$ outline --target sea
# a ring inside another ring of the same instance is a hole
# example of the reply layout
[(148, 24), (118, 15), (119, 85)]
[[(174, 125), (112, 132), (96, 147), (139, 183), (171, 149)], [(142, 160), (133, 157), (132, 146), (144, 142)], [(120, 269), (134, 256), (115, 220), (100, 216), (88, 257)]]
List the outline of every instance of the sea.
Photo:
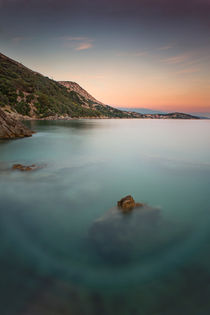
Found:
[[(210, 315), (210, 309), (210, 121), (206, 120), (95, 119), (63, 121), (30, 121), (26, 124), (36, 132), (32, 137), (28, 138), (0, 142), (0, 315), (7, 315)], [(126, 214), (116, 207), (117, 201), (130, 194), (136, 201), (145, 204), (142, 208), (137, 208)], [(15, 163), (26, 165), (36, 164), (37, 169), (29, 172), (11, 169)]]

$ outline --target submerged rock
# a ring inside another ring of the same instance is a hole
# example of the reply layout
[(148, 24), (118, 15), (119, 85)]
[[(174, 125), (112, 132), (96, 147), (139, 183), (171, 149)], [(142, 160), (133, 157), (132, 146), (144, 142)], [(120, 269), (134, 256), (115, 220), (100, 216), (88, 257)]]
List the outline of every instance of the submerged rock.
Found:
[(39, 167), (34, 164), (26, 166), (27, 165), (18, 164), (14, 164), (12, 167), (13, 170), (26, 171), (33, 171), (38, 169), (41, 167)]
[[(111, 209), (102, 217), (94, 222), (89, 231), (89, 240), (98, 254), (110, 262), (116, 262), (121, 263), (126, 262), (131, 259), (132, 256), (151, 252), (155, 248), (161, 237), (161, 230), (162, 220), (160, 214), (160, 209), (150, 207), (141, 203), (135, 203), (134, 199), (131, 196), (127, 196), (118, 202), (118, 206)], [(128, 211), (131, 215), (125, 215)]]
[(0, 109), (0, 139), (11, 139), (27, 137), (32, 136), (33, 132), (25, 126), (20, 122), (13, 118), (7, 115), (4, 111)]
[(183, 242), (190, 237), (192, 232), (190, 227), (183, 226), (166, 219), (162, 216), (161, 209), (152, 207), (145, 204), (135, 202), (132, 196), (129, 195), (118, 201), (117, 206), (106, 212), (104, 216), (94, 221), (91, 227), (90, 226), (88, 237), (91, 245), (95, 252), (100, 256), (108, 263), (112, 263), (123, 264), (128, 262), (143, 261), (151, 260), (152, 262), (163, 253), (167, 253), (174, 248), (176, 248)]

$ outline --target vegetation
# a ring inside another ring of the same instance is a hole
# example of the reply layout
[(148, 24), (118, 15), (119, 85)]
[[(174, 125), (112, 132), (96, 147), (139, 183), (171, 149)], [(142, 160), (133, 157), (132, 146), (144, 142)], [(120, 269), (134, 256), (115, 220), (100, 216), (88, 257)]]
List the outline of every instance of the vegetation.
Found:
[(107, 106), (99, 105), (93, 106), (93, 102), (89, 100), (85, 100), (84, 98), (74, 91), (68, 92), (66, 88), (58, 83), (31, 70), (1, 54), (0, 55), (0, 108), (8, 105), (22, 115), (30, 115), (34, 114), (38, 117), (45, 117), (57, 115), (68, 115), (72, 117), (99, 117), (103, 116), (110, 117), (130, 117), (129, 114)]

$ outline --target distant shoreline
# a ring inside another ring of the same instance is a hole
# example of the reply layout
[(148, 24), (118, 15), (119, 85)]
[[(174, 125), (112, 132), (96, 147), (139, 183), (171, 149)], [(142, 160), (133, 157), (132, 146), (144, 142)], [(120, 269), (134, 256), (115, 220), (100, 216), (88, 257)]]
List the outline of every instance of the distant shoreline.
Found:
[(55, 118), (36, 118), (26, 117), (28, 118), (23, 118), (20, 120), (27, 121), (62, 121), (81, 120), (89, 120), (87, 119), (96, 120), (210, 120), (210, 118), (170, 118), (131, 118), (132, 117), (127, 118), (123, 117), (124, 118), (114, 117), (75, 117), (63, 118), (59, 117)]
[(71, 117), (67, 115), (57, 115), (45, 117), (29, 116), (20, 114), (11, 110), (10, 108), (2, 108), (6, 114), (10, 116), (11, 118), (22, 121), (36, 120), (45, 121), (54, 121), (58, 120), (67, 121), (73, 120), (92, 119), (118, 119), (116, 120), (126, 119), (126, 120), (130, 119), (134, 120), (139, 119), (163, 120), (169, 120), (167, 119), (174, 120), (206, 120), (210, 119), (210, 118), (205, 117), (201, 117), (183, 113), (179, 113), (155, 114), (139, 114), (138, 116), (132, 117), (131, 116), (125, 117), (118, 117), (98, 116), (100, 117), (93, 116), (89, 116)]

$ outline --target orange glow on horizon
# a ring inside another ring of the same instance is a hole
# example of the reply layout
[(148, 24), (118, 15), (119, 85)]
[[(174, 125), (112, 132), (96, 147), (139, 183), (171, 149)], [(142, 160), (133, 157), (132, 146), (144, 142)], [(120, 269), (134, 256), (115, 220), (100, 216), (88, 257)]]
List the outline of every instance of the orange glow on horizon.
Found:
[[(91, 65), (85, 63), (86, 66), (78, 64), (72, 65), (68, 68), (65, 61), (62, 61), (64, 70), (51, 67), (52, 61), (48, 66), (46, 62), (40, 65), (40, 69), (36, 69), (36, 64), (30, 68), (35, 68), (38, 72), (46, 74), (55, 80), (60, 80), (75, 81), (84, 89), (98, 100), (104, 103), (115, 107), (136, 108), (145, 108), (163, 111), (196, 112), (210, 112), (210, 82), (208, 72), (205, 67), (202, 71), (176, 71), (181, 66), (176, 64), (168, 65), (168, 60), (165, 64), (160, 62), (152, 64), (146, 59), (141, 60), (138, 67), (130, 61), (126, 59), (128, 63), (126, 64), (124, 59), (117, 64), (106, 62), (102, 65), (99, 59), (99, 65), (95, 59)], [(146, 58), (145, 55), (140, 58)]]
[(210, 91), (206, 87), (194, 86), (187, 88), (183, 87), (181, 90), (178, 85), (171, 88), (166, 85), (166, 89), (164, 86), (156, 86), (156, 88), (152, 88), (156, 85), (152, 85), (152, 87), (146, 87), (141, 89), (134, 87), (130, 90), (128, 86), (127, 87), (117, 91), (112, 89), (108, 89), (100, 91), (97, 90), (93, 91), (94, 95), (100, 100), (106, 104), (109, 104), (116, 107), (137, 108), (145, 108), (157, 110), (170, 111), (193, 112), (210, 112)]

